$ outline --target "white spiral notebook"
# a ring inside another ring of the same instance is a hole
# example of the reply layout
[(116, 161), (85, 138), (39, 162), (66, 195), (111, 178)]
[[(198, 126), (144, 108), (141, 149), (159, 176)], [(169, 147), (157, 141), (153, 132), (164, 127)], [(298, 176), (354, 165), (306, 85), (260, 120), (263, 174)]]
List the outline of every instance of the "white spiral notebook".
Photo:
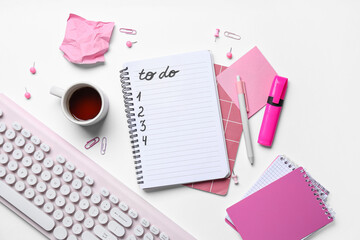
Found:
[(123, 89), (124, 99), (128, 121), (138, 183), (143, 188), (149, 188), (203, 181), (224, 178), (229, 175), (229, 166), (226, 147), (213, 63), (211, 53), (207, 51), (199, 51), (190, 53), (125, 63), (120, 76)]

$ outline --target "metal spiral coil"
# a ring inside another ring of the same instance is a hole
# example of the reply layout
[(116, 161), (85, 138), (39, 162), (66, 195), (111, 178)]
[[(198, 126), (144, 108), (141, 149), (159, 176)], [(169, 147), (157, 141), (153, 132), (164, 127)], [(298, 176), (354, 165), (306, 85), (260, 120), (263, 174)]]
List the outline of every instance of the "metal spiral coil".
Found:
[(131, 89), (132, 91), (129, 74), (127, 66), (126, 68), (120, 70), (120, 79), (124, 101), (125, 109), (129, 131), (130, 138), (131, 140), (132, 150), (135, 166), (138, 184), (144, 184), (142, 173), (142, 167), (140, 157), (139, 143), (138, 136), (136, 126), (135, 112), (132, 94)]

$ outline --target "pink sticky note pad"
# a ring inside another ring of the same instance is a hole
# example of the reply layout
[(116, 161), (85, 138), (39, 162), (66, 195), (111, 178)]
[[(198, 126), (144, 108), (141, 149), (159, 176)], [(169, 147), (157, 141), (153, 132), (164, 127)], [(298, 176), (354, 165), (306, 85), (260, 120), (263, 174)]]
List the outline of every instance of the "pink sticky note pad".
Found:
[(70, 14), (67, 23), (65, 35), (64, 39), (60, 47), (60, 50), (63, 51), (65, 57), (68, 61), (79, 64), (92, 64), (98, 62), (105, 62), (104, 55), (108, 50), (109, 46), (109, 42), (111, 37), (114, 26), (114, 22), (102, 22), (90, 21), (83, 18), (79, 16), (74, 14)]
[(236, 77), (238, 74), (245, 83), (249, 110), (248, 117), (250, 117), (262, 108), (266, 104), (272, 82), (276, 74), (276, 72), (265, 58), (257, 47), (255, 47), (251, 50), (220, 74), (217, 77), (218, 82), (229, 96), (234, 104), (239, 108), (236, 84)]

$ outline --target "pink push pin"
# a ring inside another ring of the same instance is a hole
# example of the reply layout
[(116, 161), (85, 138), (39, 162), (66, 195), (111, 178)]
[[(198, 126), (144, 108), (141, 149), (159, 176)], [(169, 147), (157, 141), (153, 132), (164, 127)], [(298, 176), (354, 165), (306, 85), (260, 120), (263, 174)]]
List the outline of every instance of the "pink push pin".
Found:
[(232, 179), (233, 179), (235, 184), (238, 185), (239, 181), (238, 183), (238, 177), (233, 170), (232, 175)]
[(24, 95), (26, 99), (30, 99), (31, 98), (31, 94), (28, 92), (26, 88), (25, 87), (26, 93)]
[(137, 43), (137, 41), (134, 42), (128, 41), (127, 40), (126, 45), (128, 48), (131, 48), (134, 43)]
[(36, 70), (34, 66), (35, 66), (35, 62), (34, 62), (32, 67), (30, 68), (30, 72), (33, 74), (37, 73), (36, 72)]
[(215, 43), (216, 41), (216, 40), (219, 36), (220, 29), (216, 29), (216, 33), (214, 34), (215, 38)]
[(232, 47), (230, 50), (226, 55), (228, 59), (232, 59), (232, 52), (231, 54), (232, 49)]

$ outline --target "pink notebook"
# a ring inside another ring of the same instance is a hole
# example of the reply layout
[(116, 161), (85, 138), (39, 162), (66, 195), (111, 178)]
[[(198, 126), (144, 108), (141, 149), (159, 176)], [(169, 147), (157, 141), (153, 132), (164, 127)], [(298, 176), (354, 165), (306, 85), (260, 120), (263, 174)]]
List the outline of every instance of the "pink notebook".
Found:
[(312, 186), (309, 186), (309, 178), (304, 170), (300, 167), (276, 181), (263, 188), (227, 209), (228, 214), (243, 239), (244, 240), (289, 240), (302, 239), (333, 221), (332, 217), (322, 200), (316, 194)]

